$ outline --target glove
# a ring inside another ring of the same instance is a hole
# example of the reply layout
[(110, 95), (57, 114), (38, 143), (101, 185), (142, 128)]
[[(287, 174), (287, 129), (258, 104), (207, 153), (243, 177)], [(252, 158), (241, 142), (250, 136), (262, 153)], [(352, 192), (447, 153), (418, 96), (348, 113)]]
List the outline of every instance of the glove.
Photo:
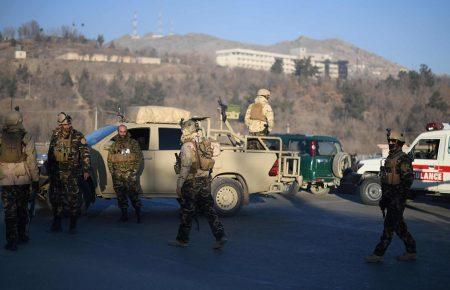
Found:
[(37, 193), (39, 192), (39, 182), (37, 181), (33, 181), (31, 184), (31, 188), (32, 192)]

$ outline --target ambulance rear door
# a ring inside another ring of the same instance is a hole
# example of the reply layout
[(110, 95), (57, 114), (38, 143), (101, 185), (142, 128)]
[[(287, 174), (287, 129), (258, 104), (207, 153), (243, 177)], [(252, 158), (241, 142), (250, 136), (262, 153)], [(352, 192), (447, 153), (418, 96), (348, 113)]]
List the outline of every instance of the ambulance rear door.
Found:
[(412, 188), (415, 189), (430, 191), (438, 191), (438, 186), (443, 180), (443, 174), (440, 170), (440, 166), (444, 160), (444, 154), (447, 149), (445, 145), (446, 140), (445, 135), (441, 136), (436, 135), (431, 137), (425, 137), (418, 140), (413, 147), (410, 152), (414, 158), (413, 163), (415, 178)]
[(439, 160), (438, 170), (442, 173), (443, 177), (443, 181), (439, 183), (438, 188), (438, 192), (450, 194), (450, 136), (446, 136), (446, 143), (444, 149), (444, 156), (442, 160)]

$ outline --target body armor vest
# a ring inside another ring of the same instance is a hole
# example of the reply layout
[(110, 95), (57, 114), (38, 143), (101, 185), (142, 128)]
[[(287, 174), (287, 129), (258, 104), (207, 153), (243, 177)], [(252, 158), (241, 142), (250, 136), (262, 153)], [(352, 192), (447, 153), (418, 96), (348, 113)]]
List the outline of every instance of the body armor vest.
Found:
[(20, 132), (11, 132), (3, 131), (2, 137), (2, 141), (0, 149), (0, 162), (5, 163), (20, 163), (26, 160), (27, 156), (23, 151), (23, 147), (24, 143), (23, 142), (24, 132), (18, 131)]
[(124, 145), (128, 145), (126, 144), (118, 144), (120, 145), (113, 149), (115, 150), (111, 153), (110, 159), (112, 163), (133, 162), (138, 160), (135, 154), (131, 152), (131, 149)]
[(254, 103), (252, 106), (250, 113), (250, 119), (253, 120), (257, 120), (261, 121), (266, 122), (266, 118), (263, 113), (263, 104), (259, 103)]
[(384, 181), (386, 184), (391, 185), (398, 185), (401, 183), (400, 174), (400, 170), (398, 167), (398, 162), (402, 154), (396, 154), (391, 158), (387, 158), (385, 162), (386, 179)]
[(71, 135), (70, 133), (69, 138), (60, 138), (58, 139), (54, 148), (54, 153), (55, 159), (57, 162), (64, 163), (68, 162), (70, 159), (70, 155), (72, 152), (72, 133)]

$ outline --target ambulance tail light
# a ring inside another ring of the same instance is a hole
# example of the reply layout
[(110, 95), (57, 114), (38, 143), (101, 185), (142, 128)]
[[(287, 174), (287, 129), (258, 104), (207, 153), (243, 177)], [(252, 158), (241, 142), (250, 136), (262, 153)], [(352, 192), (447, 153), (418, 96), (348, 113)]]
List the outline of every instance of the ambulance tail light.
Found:
[(437, 122), (431, 122), (426, 125), (426, 129), (427, 131), (431, 131), (442, 130), (444, 127), (443, 123)]
[(279, 172), (279, 165), (278, 158), (274, 163), (272, 167), (269, 172), (269, 176), (278, 176)]

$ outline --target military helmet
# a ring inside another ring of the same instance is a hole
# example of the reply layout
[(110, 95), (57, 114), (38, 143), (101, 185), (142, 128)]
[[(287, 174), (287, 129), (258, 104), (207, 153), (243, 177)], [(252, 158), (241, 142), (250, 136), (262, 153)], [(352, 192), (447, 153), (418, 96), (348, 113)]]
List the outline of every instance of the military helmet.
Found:
[(405, 138), (403, 134), (404, 133), (401, 133), (397, 131), (391, 131), (389, 136), (389, 140), (395, 140), (399, 141), (403, 143), (405, 143)]
[(5, 125), (8, 126), (14, 126), (22, 124), (23, 120), (22, 114), (20, 112), (16, 111), (10, 111), (12, 112), (7, 113), (5, 117)]
[(271, 94), (269, 90), (265, 89), (259, 89), (257, 93), (258, 96), (262, 96), (266, 98), (269, 98), (270, 94)]
[(198, 131), (198, 126), (197, 122), (191, 119), (188, 120), (181, 123), (181, 129), (184, 135), (185, 134), (190, 134), (194, 133)]
[(62, 112), (58, 114), (57, 119), (58, 124), (62, 125), (65, 124), (71, 124), (71, 119), (70, 115), (69, 115), (64, 112)]

